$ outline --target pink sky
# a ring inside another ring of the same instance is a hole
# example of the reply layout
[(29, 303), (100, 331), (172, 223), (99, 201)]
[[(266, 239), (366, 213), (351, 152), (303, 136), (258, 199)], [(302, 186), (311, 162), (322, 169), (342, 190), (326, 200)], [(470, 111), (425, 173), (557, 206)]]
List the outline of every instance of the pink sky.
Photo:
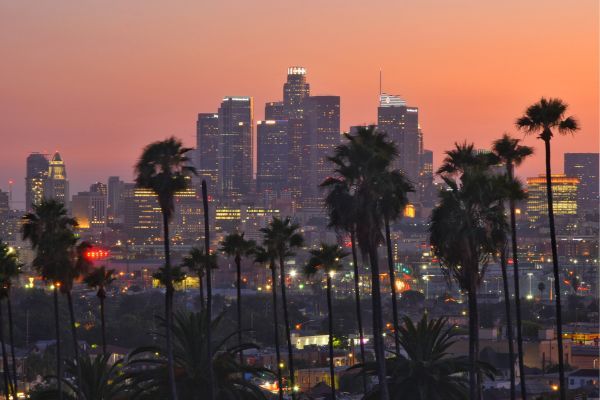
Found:
[[(598, 151), (599, 89), (598, 1), (519, 0), (487, 1), (466, 0), (382, 1), (232, 1), (212, 2), (184, 1), (110, 1), (76, 2), (63, 0), (0, 2), (0, 133), (4, 140), (0, 160), (0, 188), (6, 190), (8, 178), (15, 180), (15, 200), (22, 200), (26, 156), (30, 151), (60, 151), (66, 162), (73, 193), (112, 174), (131, 179), (133, 165), (144, 144), (174, 134), (194, 146), (196, 113), (215, 111), (224, 95), (254, 95), (256, 119), (262, 118), (264, 101), (279, 100), (288, 65), (305, 65), (313, 94), (333, 94), (342, 96), (342, 127), (376, 121), (379, 68), (383, 69), (385, 91), (404, 96), (410, 104), (419, 107), (426, 148), (434, 150), (436, 163), (455, 141), (468, 140), (483, 148), (505, 131), (515, 133), (513, 122), (529, 104), (544, 96), (560, 97), (569, 103), (571, 113), (578, 118), (583, 129), (575, 136), (554, 139), (554, 170), (562, 172), (562, 152)], [(531, 175), (543, 171), (543, 155), (537, 139), (527, 138), (525, 143), (536, 146), (539, 154), (523, 166), (521, 175)]]

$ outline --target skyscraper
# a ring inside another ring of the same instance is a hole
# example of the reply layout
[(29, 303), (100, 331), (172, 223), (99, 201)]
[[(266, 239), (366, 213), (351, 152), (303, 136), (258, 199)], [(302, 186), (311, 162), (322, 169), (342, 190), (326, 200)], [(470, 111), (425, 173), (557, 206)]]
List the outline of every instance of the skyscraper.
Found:
[(422, 138), (419, 127), (418, 108), (407, 106), (405, 100), (398, 96), (385, 94), (381, 94), (378, 109), (378, 129), (388, 134), (390, 140), (394, 142), (398, 149), (398, 156), (393, 165), (393, 167), (402, 171), (410, 180), (413, 184), (417, 185), (419, 176), (420, 166), (420, 153), (422, 145)]
[(235, 202), (241, 200), (242, 196), (248, 194), (252, 187), (255, 166), (254, 162), (255, 140), (253, 133), (253, 101), (252, 97), (233, 96), (224, 98), (218, 111), (219, 127), (218, 156), (218, 174), (219, 194), (222, 199)]
[(39, 153), (32, 153), (27, 157), (26, 164), (26, 191), (25, 195), (26, 207), (26, 211), (28, 212), (32, 211), (33, 205), (39, 204), (44, 197), (44, 183), (48, 173), (49, 163), (47, 155)]
[[(563, 174), (552, 174), (551, 179), (553, 194), (554, 215), (558, 217), (572, 217), (577, 215), (577, 193), (580, 182), (577, 177), (569, 177)], [(527, 178), (527, 191), (528, 195), (526, 203), (528, 219), (534, 225), (538, 225), (547, 223), (547, 218), (546, 216), (548, 211), (546, 189), (546, 176), (542, 174), (537, 177), (531, 177)]]
[(265, 105), (265, 120), (288, 120), (288, 113), (286, 108), (283, 102), (279, 101), (277, 102), (267, 102)]
[(433, 207), (437, 198), (436, 191), (433, 182), (433, 152), (429, 150), (423, 150), (420, 159), (419, 184), (418, 188), (419, 200), (424, 207)]
[(196, 128), (196, 154), (195, 165), (197, 169), (198, 178), (207, 182), (208, 189), (212, 194), (217, 189), (217, 185), (219, 173), (218, 168), (219, 128), (219, 115), (214, 113), (199, 113)]
[(288, 178), (289, 142), (287, 128), (287, 120), (265, 120), (257, 122), (257, 144), (258, 142), (257, 155), (258, 162), (257, 171), (257, 193), (260, 195), (270, 195), (275, 196), (288, 187)]
[(599, 153), (564, 153), (564, 171), (566, 175), (577, 177), (580, 181), (578, 196), (578, 206), (587, 211), (597, 211), (599, 199)]
[(63, 160), (58, 152), (55, 152), (49, 163), (48, 174), (44, 186), (44, 198), (54, 199), (63, 203), (68, 209), (69, 195), (69, 183), (67, 179), (66, 168)]
[(283, 102), (287, 112), (288, 119), (295, 118), (302, 118), (304, 111), (304, 101), (310, 94), (310, 87), (306, 80), (306, 70), (304, 67), (296, 66), (288, 67), (287, 76), (287, 80), (283, 88)]
[(123, 206), (123, 202), (122, 193), (123, 195), (124, 182), (120, 180), (119, 176), (112, 176), (108, 178), (107, 191), (107, 218), (108, 222), (115, 222), (119, 221), (122, 222), (123, 212), (124, 214)]
[(334, 153), (335, 148), (340, 142), (340, 96), (310, 96), (304, 100), (304, 118), (306, 134), (303, 139), (302, 154), (302, 201), (306, 207), (322, 207), (322, 201), (319, 186), (327, 176), (331, 174), (332, 167), (326, 158)]

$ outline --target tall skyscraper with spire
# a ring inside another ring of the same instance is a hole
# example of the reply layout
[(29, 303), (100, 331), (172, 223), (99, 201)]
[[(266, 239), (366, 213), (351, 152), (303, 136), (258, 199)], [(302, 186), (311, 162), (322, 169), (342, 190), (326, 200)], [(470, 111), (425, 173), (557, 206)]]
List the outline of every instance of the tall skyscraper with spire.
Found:
[(25, 207), (27, 212), (31, 212), (33, 210), (33, 206), (39, 204), (44, 197), (44, 187), (46, 179), (48, 175), (49, 163), (48, 156), (45, 154), (34, 152), (27, 157), (26, 164), (26, 176), (25, 180), (26, 187), (25, 200), (26, 202)]
[(255, 167), (255, 152), (256, 148), (253, 125), (253, 98), (244, 96), (231, 96), (224, 98), (218, 112), (219, 139), (218, 144), (218, 176), (219, 194), (222, 199), (229, 201), (238, 202), (253, 189), (253, 182)]
[(49, 163), (48, 172), (44, 187), (44, 198), (54, 199), (63, 203), (68, 209), (69, 195), (69, 181), (68, 183), (65, 164), (58, 152), (55, 152)]

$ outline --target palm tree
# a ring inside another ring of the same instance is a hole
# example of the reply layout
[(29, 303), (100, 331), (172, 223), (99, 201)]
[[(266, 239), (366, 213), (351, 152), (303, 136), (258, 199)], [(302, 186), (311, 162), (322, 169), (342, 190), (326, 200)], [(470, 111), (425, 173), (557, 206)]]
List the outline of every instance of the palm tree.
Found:
[[(269, 371), (255, 368), (239, 363), (237, 353), (257, 346), (245, 343), (241, 345), (227, 346), (230, 340), (236, 336), (235, 332), (227, 333), (220, 331), (223, 313), (207, 324), (206, 311), (202, 313), (177, 313), (174, 317), (173, 335), (174, 339), (174, 357), (177, 374), (176, 379), (178, 391), (183, 398), (193, 400), (205, 399), (207, 391), (214, 383), (216, 399), (221, 400), (235, 399), (266, 400), (266, 397), (258, 386), (244, 379), (244, 374), (250, 374), (258, 378), (264, 375), (272, 376)], [(164, 398), (169, 392), (165, 360), (159, 356), (164, 353), (163, 349), (155, 347), (144, 347), (135, 350), (131, 353), (127, 364), (130, 368), (126, 376), (132, 381), (134, 398), (145, 400)], [(206, 342), (208, 329), (218, 334), (219, 339), (210, 343), (211, 349), (209, 361)], [(208, 364), (215, 371), (215, 381), (210, 381), (207, 371)]]
[(18, 277), (21, 272), (21, 265), (18, 260), (18, 255), (16, 251), (8, 246), (6, 243), (0, 242), (0, 299), (5, 298), (7, 302), (9, 338), (11, 350), (12, 372), (14, 392), (18, 392), (14, 338), (14, 327), (12, 315), (11, 290), (13, 282), (18, 279)]
[(276, 355), (278, 387), (278, 394), (279, 400), (283, 400), (283, 386), (280, 349), (279, 336), (279, 328), (277, 302), (277, 275), (275, 261), (276, 255), (272, 248), (267, 245), (267, 247), (256, 246), (254, 250), (254, 256), (255, 254), (254, 262), (264, 264), (268, 264), (268, 266), (271, 271), (271, 283), (272, 301), (274, 325), (274, 343)]
[[(212, 319), (212, 268), (206, 268), (207, 297), (206, 318), (206, 325), (208, 328), (206, 332), (207, 370), (209, 380), (208, 397), (211, 400), (215, 400), (215, 392), (213, 382), (214, 373), (212, 364), (210, 362), (212, 359), (212, 333), (210, 327)], [(208, 262), (211, 256), (210, 245), (209, 212), (208, 193), (206, 181), (202, 180), (201, 186), (203, 206), (204, 232), (204, 244), (205, 256)]]
[(169, 223), (174, 212), (174, 197), (176, 192), (183, 191), (189, 187), (191, 175), (196, 173), (195, 169), (189, 165), (190, 161), (186, 154), (192, 149), (183, 147), (181, 141), (173, 137), (164, 140), (152, 143), (145, 147), (141, 156), (135, 167), (136, 177), (136, 183), (138, 187), (150, 189), (156, 193), (163, 218), (163, 224), (165, 263), (165, 278), (166, 294), (165, 298), (166, 340), (166, 345), (171, 393), (172, 400), (176, 400), (177, 396), (174, 372), (171, 335), (174, 289), (171, 277)]
[(292, 398), (295, 399), (295, 393), (296, 389), (295, 382), (295, 375), (289, 317), (287, 303), (286, 288), (285, 259), (294, 255), (294, 249), (300, 248), (303, 244), (303, 237), (299, 231), (300, 226), (296, 223), (292, 223), (289, 217), (282, 219), (275, 217), (266, 228), (260, 228), (264, 238), (264, 245), (270, 248), (274, 251), (276, 258), (279, 262), (280, 272), (280, 280), (283, 308), (284, 320), (288, 350), (288, 358)]
[[(525, 375), (523, 356), (522, 323), (520, 300), (519, 266), (518, 255), (516, 220), (516, 210), (515, 201), (517, 200), (514, 196), (510, 196), (509, 200), (512, 254), (515, 301), (517, 333), (517, 346), (520, 381), (521, 396), (523, 400), (527, 398)], [(526, 146), (520, 145), (520, 140), (506, 134), (493, 143), (493, 152), (496, 156), (506, 167), (506, 175), (510, 181), (515, 181), (514, 168), (519, 165), (528, 157), (533, 154), (533, 148)], [(511, 341), (512, 333), (511, 328), (508, 324), (509, 334), (509, 344)]]
[(72, 231), (76, 224), (75, 220), (67, 216), (67, 211), (63, 204), (55, 200), (44, 200), (38, 205), (34, 205), (33, 212), (26, 214), (23, 218), (23, 240), (29, 240), (36, 255), (32, 263), (33, 266), (46, 282), (51, 283), (53, 293), (56, 346), (56, 361), (57, 387), (59, 399), (63, 399), (62, 382), (62, 368), (60, 337), (58, 295), (58, 291), (65, 276), (65, 270), (70, 263), (70, 248), (73, 244), (73, 235)]
[(4, 388), (4, 392), (6, 400), (13, 397), (10, 392), (14, 393), (13, 383), (10, 376), (8, 361), (8, 354), (6, 348), (4, 334), (4, 322), (1, 304), (0, 305), (0, 345), (2, 353), (3, 364), (2, 366), (3, 370)]
[(106, 287), (110, 285), (115, 279), (114, 275), (115, 271), (114, 269), (107, 270), (105, 266), (95, 269), (84, 278), (84, 281), (89, 288), (97, 289), (97, 296), (100, 302), (101, 330), (103, 354), (107, 355), (106, 340), (105, 311)]
[[(253, 251), (256, 245), (256, 242), (252, 240), (246, 240), (244, 237), (244, 233), (231, 233), (225, 237), (221, 243), (220, 251), (230, 257), (234, 257), (234, 261), (236, 265), (236, 279), (237, 301), (237, 312), (238, 334), (238, 343), (242, 344), (242, 314), (241, 291), (241, 282), (242, 278), (241, 269), (241, 265), (242, 257), (247, 257), (253, 254)], [(240, 362), (243, 363), (243, 352), (240, 352)]]
[[(371, 280), (373, 331), (373, 338), (377, 368), (377, 374), (379, 382), (385, 382), (386, 378), (385, 348), (382, 334), (383, 328), (378, 249), (383, 240), (382, 229), (382, 217), (377, 206), (380, 195), (376, 182), (381, 175), (389, 170), (392, 162), (397, 155), (396, 145), (389, 141), (386, 134), (375, 130), (374, 126), (359, 128), (355, 134), (344, 134), (347, 142), (337, 147), (333, 156), (328, 159), (334, 164), (335, 177), (342, 179), (348, 184), (355, 199), (356, 221), (356, 236), (362, 255), (368, 257), (371, 270)], [(389, 400), (389, 395), (386, 385), (382, 385), (380, 395), (381, 400)]]
[(527, 134), (538, 134), (538, 138), (543, 140), (545, 149), (546, 185), (548, 212), (551, 242), (554, 282), (555, 286), (556, 318), (558, 349), (559, 377), (560, 396), (561, 400), (566, 399), (563, 346), (562, 329), (562, 311), (560, 291), (560, 273), (559, 269), (554, 214), (552, 188), (551, 155), (551, 140), (556, 130), (561, 134), (575, 133), (579, 128), (579, 123), (571, 116), (565, 116), (568, 106), (561, 99), (555, 98), (546, 99), (542, 97), (540, 101), (528, 107), (523, 116), (517, 119), (516, 126)]
[(446, 175), (442, 177), (451, 190), (439, 192), (440, 202), (432, 211), (430, 230), (430, 241), (434, 254), (439, 258), (443, 271), (457, 282), (459, 286), (468, 295), (469, 319), (469, 359), (471, 366), (469, 377), (470, 399), (480, 398), (481, 384), (477, 371), (479, 347), (479, 326), (477, 300), (477, 289), (483, 277), (484, 267), (490, 257), (495, 256), (499, 244), (503, 241), (506, 227), (502, 205), (505, 181), (503, 177), (491, 176), (485, 168), (470, 167), (464, 169), (459, 181), (455, 180)]
[(217, 258), (216, 254), (211, 254), (207, 257), (205, 250), (201, 247), (193, 247), (185, 257), (183, 258), (181, 266), (186, 268), (191, 272), (195, 273), (198, 277), (199, 281), (200, 307), (201, 313), (205, 308), (203, 282), (205, 276), (208, 269), (218, 269)]
[(399, 219), (402, 215), (405, 208), (408, 203), (408, 192), (414, 192), (413, 186), (401, 172), (397, 171), (390, 171), (380, 175), (377, 181), (380, 193), (378, 204), (379, 211), (383, 217), (384, 223), (387, 252), (388, 267), (392, 300), (392, 304), (395, 344), (397, 354), (400, 350), (398, 326), (397, 296), (395, 282), (395, 272), (391, 241), (390, 222)]
[(333, 343), (333, 319), (332, 296), (332, 279), (335, 273), (343, 269), (342, 259), (348, 255), (337, 244), (331, 245), (322, 243), (319, 249), (311, 250), (310, 253), (311, 256), (304, 268), (305, 275), (311, 277), (320, 272), (324, 273), (326, 278), (327, 303), (328, 313), (329, 354), (329, 363), (332, 400), (336, 400), (335, 383), (334, 356)]
[[(415, 324), (409, 317), (403, 317), (403, 324), (399, 329), (401, 346), (406, 353), (406, 357), (397, 353), (394, 358), (388, 359), (390, 378), (386, 381), (393, 400), (463, 400), (468, 398), (468, 380), (462, 376), (470, 370), (470, 363), (468, 358), (463, 356), (450, 356), (448, 350), (454, 343), (456, 334), (445, 318), (428, 320), (425, 313), (421, 320)], [(378, 399), (381, 388), (380, 384), (364, 398), (368, 400)], [(477, 368), (491, 377), (494, 371), (490, 366), (480, 363)], [(358, 367), (366, 370), (370, 375), (375, 375), (376, 371), (373, 364), (366, 364)]]
[[(350, 237), (353, 268), (355, 301), (356, 313), (359, 337), (360, 355), (360, 359), (362, 363), (366, 362), (365, 357), (364, 335), (362, 319), (360, 292), (360, 278), (358, 264), (356, 236), (356, 232), (357, 220), (356, 197), (352, 195), (350, 186), (344, 179), (336, 177), (328, 177), (320, 186), (328, 191), (325, 200), (325, 206), (328, 210), (329, 220), (328, 226), (336, 230), (348, 233)], [(366, 374), (362, 373), (363, 394), (366, 394), (367, 390)]]

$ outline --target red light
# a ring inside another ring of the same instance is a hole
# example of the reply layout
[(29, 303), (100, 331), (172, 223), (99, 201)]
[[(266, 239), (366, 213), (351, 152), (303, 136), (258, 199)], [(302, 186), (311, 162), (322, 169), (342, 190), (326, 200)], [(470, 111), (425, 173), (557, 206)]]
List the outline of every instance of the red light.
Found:
[(110, 253), (108, 250), (92, 248), (93, 249), (88, 250), (84, 253), (84, 257), (89, 260), (98, 260), (105, 259), (109, 257)]

